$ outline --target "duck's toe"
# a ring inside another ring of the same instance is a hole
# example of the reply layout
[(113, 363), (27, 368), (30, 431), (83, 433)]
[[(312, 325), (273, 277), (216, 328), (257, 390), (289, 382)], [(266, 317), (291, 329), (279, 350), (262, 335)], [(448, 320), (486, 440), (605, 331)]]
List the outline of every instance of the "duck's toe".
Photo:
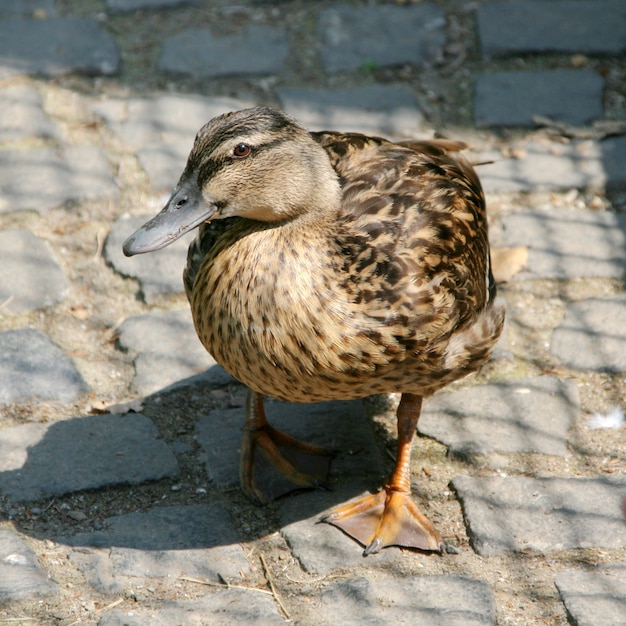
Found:
[(323, 448), (296, 440), (266, 424), (265, 427), (245, 431), (241, 455), (241, 468), (240, 475), (242, 489), (251, 499), (265, 503), (297, 490), (311, 488), (326, 488), (326, 482), (334, 453)]

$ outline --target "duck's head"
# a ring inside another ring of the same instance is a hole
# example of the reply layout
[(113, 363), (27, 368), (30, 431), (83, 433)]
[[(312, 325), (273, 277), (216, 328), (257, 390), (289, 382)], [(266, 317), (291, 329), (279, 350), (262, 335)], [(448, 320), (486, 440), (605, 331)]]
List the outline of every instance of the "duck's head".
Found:
[(283, 113), (266, 107), (258, 107), (218, 116), (205, 125), (197, 134), (184, 171), (169, 200), (162, 211), (131, 235), (122, 247), (127, 256), (153, 251), (165, 247), (203, 222), (235, 216), (266, 222), (279, 222), (293, 219), (302, 215), (331, 210), (339, 204), (341, 191), (337, 177), (324, 150), (297, 121)]

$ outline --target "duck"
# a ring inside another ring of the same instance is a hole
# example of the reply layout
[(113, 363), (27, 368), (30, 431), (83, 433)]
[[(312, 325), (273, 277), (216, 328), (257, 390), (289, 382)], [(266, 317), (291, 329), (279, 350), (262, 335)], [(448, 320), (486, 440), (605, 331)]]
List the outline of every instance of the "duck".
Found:
[[(424, 398), (477, 370), (489, 360), (504, 325), (504, 307), (496, 301), (496, 288), (491, 267), (485, 196), (473, 165), (461, 154), (466, 144), (448, 139), (393, 141), (380, 137), (340, 131), (310, 132), (289, 114), (262, 105), (217, 116), (199, 129), (181, 177), (164, 209), (126, 239), (122, 249), (127, 256), (159, 250), (197, 227), (197, 236), (190, 245), (183, 279), (198, 338), (218, 363), (248, 389), (240, 464), (240, 482), (245, 495), (262, 504), (297, 489), (326, 487), (333, 452), (293, 438), (271, 426), (265, 414), (265, 397), (296, 403), (361, 398), (377, 394), (401, 394), (397, 414), (397, 458), (390, 480), (380, 489), (333, 508), (319, 519), (340, 529), (363, 546), (365, 556), (390, 546), (436, 552), (446, 549), (441, 536), (413, 499), (410, 475), (411, 449)], [(264, 479), (266, 465), (277, 478)]]

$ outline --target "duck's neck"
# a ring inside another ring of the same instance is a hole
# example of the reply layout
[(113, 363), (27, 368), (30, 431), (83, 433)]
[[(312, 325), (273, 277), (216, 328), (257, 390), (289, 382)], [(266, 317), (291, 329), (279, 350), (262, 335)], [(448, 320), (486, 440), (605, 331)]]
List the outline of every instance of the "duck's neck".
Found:
[(293, 175), (288, 196), (294, 226), (313, 227), (331, 223), (336, 219), (340, 209), (342, 198), (342, 191), (338, 176), (329, 161), (326, 152), (316, 144), (313, 150), (309, 151), (300, 163), (302, 168)]

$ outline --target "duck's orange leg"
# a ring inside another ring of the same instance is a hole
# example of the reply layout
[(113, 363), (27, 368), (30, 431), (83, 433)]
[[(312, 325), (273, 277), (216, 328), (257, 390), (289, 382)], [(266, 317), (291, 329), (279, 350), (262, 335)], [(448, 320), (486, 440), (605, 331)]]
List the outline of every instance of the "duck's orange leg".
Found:
[(333, 453), (317, 446), (301, 442), (273, 428), (267, 421), (265, 414), (262, 395), (249, 389), (240, 461), (240, 480), (242, 488), (248, 497), (259, 502), (264, 503), (296, 490), (306, 488), (325, 488), (325, 482), (327, 478)]
[(410, 475), (410, 459), (412, 442), (421, 410), (422, 396), (403, 394), (397, 413), (398, 435), (398, 452), (396, 465), (389, 484), (379, 493), (367, 496), (333, 509), (320, 520), (336, 526), (365, 546), (364, 555), (373, 554), (388, 546), (399, 546), (431, 551), (442, 551), (442, 539), (428, 518), (423, 515), (411, 498)]

